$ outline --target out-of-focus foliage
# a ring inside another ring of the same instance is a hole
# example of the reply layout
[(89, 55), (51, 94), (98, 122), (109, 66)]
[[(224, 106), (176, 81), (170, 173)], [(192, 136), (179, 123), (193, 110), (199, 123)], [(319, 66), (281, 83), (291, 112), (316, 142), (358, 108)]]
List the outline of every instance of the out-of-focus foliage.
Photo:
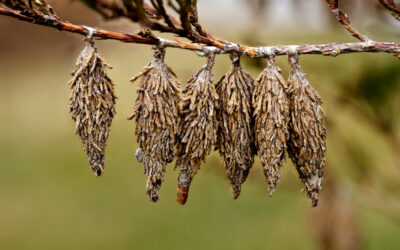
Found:
[(386, 129), (393, 130), (398, 120), (398, 114), (400, 110), (400, 66), (395, 62), (383, 65), (371, 63), (365, 64), (363, 71), (356, 77), (354, 82), (347, 85), (344, 89), (345, 98), (346, 97), (358, 103), (371, 111), (371, 115), (375, 117), (377, 121), (382, 127), (382, 129)]

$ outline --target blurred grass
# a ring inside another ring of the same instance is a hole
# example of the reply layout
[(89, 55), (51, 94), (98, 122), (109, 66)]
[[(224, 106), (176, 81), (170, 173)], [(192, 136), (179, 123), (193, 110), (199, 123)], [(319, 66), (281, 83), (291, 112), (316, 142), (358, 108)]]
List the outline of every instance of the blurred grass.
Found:
[[(82, 149), (80, 140), (73, 132), (73, 123), (68, 112), (69, 89), (67, 84), (77, 55), (82, 47), (81, 38), (69, 34), (61, 33), (70, 43), (55, 43), (43, 40), (39, 50), (16, 45), (18, 53), (0, 59), (0, 159), (0, 249), (251, 249), (317, 249), (317, 243), (310, 229), (309, 202), (304, 194), (299, 192), (302, 186), (293, 167), (289, 164), (283, 169), (278, 190), (272, 198), (267, 197), (266, 187), (258, 159), (238, 200), (232, 201), (219, 156), (214, 151), (194, 180), (187, 205), (181, 206), (175, 202), (175, 190), (177, 171), (173, 171), (173, 164), (169, 164), (159, 203), (150, 204), (144, 190), (145, 182), (142, 165), (133, 157), (136, 146), (133, 122), (125, 120), (130, 114), (136, 94), (136, 84), (132, 84), (127, 80), (149, 62), (152, 53), (149, 47), (108, 41), (98, 42), (99, 52), (115, 69), (108, 71), (116, 84), (118, 114), (114, 120), (106, 154), (106, 170), (104, 176), (96, 179), (92, 174)], [(329, 127), (328, 144), (328, 166), (332, 172), (345, 179), (358, 178), (353, 165), (362, 163), (354, 163), (355, 154), (342, 146), (345, 140), (354, 140), (355, 147), (370, 167), (391, 175), (398, 172), (398, 165), (387, 142), (351, 109), (339, 110), (335, 98), (341, 94), (338, 86), (348, 83), (362, 72), (365, 64), (400, 65), (394, 57), (381, 54), (345, 55), (335, 58), (327, 58), (319, 56), (303, 56), (302, 64), (310, 80), (323, 96), (328, 117), (335, 124)], [(400, 249), (400, 225), (366, 206), (358, 205), (357, 209), (366, 241), (365, 249)], [(179, 79), (182, 83), (204, 63), (204, 59), (196, 57), (191, 52), (169, 49), (165, 60), (178, 73)], [(321, 34), (314, 33), (309, 35), (267, 38), (270, 43), (290, 44), (299, 42), (320, 41)], [(214, 72), (216, 79), (229, 68), (229, 60), (221, 55), (217, 60)], [(243, 59), (243, 65), (255, 78), (261, 69), (252, 66), (250, 61)], [(283, 56), (277, 59), (286, 77), (289, 69)], [(338, 34), (321, 40), (337, 41), (343, 39)], [(372, 175), (368, 180), (373, 186), (377, 181)], [(55, 31), (38, 29), (46, 35)]]

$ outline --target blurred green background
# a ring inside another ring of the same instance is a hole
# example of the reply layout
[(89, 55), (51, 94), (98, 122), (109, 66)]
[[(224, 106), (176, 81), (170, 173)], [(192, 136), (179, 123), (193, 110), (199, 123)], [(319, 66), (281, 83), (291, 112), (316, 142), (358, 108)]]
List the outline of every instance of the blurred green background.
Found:
[[(303, 186), (289, 160), (285, 163), (277, 191), (272, 198), (268, 198), (266, 185), (258, 157), (238, 200), (232, 201), (220, 156), (215, 151), (210, 155), (193, 182), (187, 204), (183, 207), (175, 201), (177, 171), (169, 164), (159, 203), (151, 204), (145, 193), (145, 177), (142, 165), (133, 157), (137, 146), (134, 134), (134, 123), (125, 119), (131, 114), (136, 94), (136, 84), (131, 84), (128, 80), (151, 60), (152, 52), (149, 46), (106, 41), (96, 42), (100, 54), (115, 68), (108, 71), (116, 86), (118, 113), (114, 120), (107, 148), (105, 174), (99, 178), (94, 177), (88, 164), (79, 137), (73, 134), (74, 123), (68, 111), (69, 87), (67, 83), (74, 68), (76, 58), (84, 45), (80, 36), (21, 22), (0, 15), (0, 249), (329, 249), (329, 245), (343, 240), (354, 247), (337, 249), (400, 249), (400, 127), (399, 122), (400, 100), (400, 61), (389, 54), (360, 54), (342, 55), (336, 58), (317, 56), (302, 56), (301, 62), (311, 82), (323, 97), (328, 118), (328, 142), (326, 180), (319, 207), (312, 208), (305, 194), (300, 192)], [(329, 24), (323, 29), (298, 29), (295, 22), (282, 30), (277, 27), (266, 28), (263, 22), (244, 29), (217, 27), (204, 16), (205, 29), (217, 30), (215, 35), (245, 44), (260, 45), (342, 42), (355, 41), (339, 27)], [(58, 1), (53, 4), (61, 17), (74, 23), (92, 25), (118, 31), (134, 31), (139, 27), (122, 20), (107, 23), (78, 3)], [(187, 78), (202, 66), (204, 60), (187, 51), (168, 49), (165, 61), (175, 70), (183, 87)], [(365, 28), (364, 32), (375, 32), (377, 40), (398, 41), (400, 34), (396, 26), (377, 17), (376, 23)], [(264, 61), (244, 58), (243, 65), (255, 78), (262, 69)], [(229, 56), (218, 56), (214, 71), (215, 80), (229, 69)], [(289, 69), (285, 57), (278, 57), (277, 62), (287, 77)], [(330, 14), (327, 9), (322, 9), (326, 15)]]

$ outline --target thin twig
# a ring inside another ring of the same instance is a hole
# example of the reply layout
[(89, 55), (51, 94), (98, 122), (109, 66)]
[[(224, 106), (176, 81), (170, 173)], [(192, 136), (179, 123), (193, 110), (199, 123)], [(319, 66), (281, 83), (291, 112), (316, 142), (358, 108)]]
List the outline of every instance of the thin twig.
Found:
[(4, 15), (28, 22), (33, 23), (83, 35), (87, 35), (88, 29), (93, 29), (93, 37), (101, 39), (107, 39), (118, 40), (122, 42), (155, 45), (161, 42), (166, 47), (178, 48), (183, 49), (202, 52), (207, 52), (211, 50), (219, 54), (231, 54), (236, 53), (243, 56), (260, 57), (265, 57), (270, 55), (271, 51), (277, 56), (291, 54), (295, 49), (298, 53), (305, 54), (318, 54), (326, 56), (335, 56), (347, 53), (372, 52), (382, 52), (400, 54), (400, 44), (395, 43), (368, 41), (359, 43), (327, 44), (308, 45), (270, 46), (250, 47), (239, 45), (230, 45), (222, 44), (222, 46), (207, 46), (200, 44), (183, 42), (177, 39), (173, 41), (155, 37), (151, 35), (144, 36), (127, 33), (119, 33), (102, 29), (76, 25), (47, 15), (36, 13), (36, 16), (28, 16), (23, 14), (18, 11), (5, 7), (0, 7), (0, 15)]
[(350, 20), (348, 16), (344, 11), (339, 8), (338, 4), (338, 0), (326, 0), (327, 3), (330, 9), (335, 16), (339, 23), (343, 25), (351, 34), (359, 40), (363, 42), (370, 40), (367, 36), (364, 35), (359, 32), (351, 25)]
[(172, 8), (176, 13), (180, 13), (178, 12), (180, 11), (178, 6), (171, 0), (168, 0), (168, 6)]
[(393, 17), (399, 21), (400, 21), (400, 8), (396, 6), (396, 5), (393, 0), (379, 0), (379, 1), (382, 5), (384, 7), (390, 11), (392, 12)]
[(167, 13), (166, 9), (165, 9), (163, 0), (157, 0), (158, 7), (159, 7), (158, 9), (160, 13), (163, 17), (168, 26), (175, 28), (175, 27), (170, 17)]

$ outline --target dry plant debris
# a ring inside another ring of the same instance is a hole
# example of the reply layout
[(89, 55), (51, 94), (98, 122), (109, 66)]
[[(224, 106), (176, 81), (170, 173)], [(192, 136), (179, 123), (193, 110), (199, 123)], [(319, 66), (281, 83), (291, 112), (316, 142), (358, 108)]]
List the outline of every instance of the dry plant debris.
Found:
[(111, 68), (98, 54), (96, 49), (92, 41), (88, 40), (87, 44), (79, 56), (76, 63), (76, 70), (72, 73), (73, 77), (69, 82), (72, 92), (69, 101), (70, 112), (75, 123), (75, 132), (81, 137), (84, 151), (87, 153), (89, 163), (96, 176), (100, 176), (104, 172), (105, 152), (106, 142), (110, 132), (112, 120), (116, 113), (115, 108), (116, 96), (114, 92), (114, 86), (111, 80), (106, 73), (106, 68)]
[(154, 55), (154, 59), (136, 76), (130, 81), (134, 82), (141, 77), (137, 91), (138, 95), (136, 101), (133, 114), (129, 119), (135, 118), (136, 124), (136, 128), (135, 132), (139, 146), (136, 152), (136, 156), (139, 162), (143, 162), (144, 166), (144, 171), (148, 178), (146, 186), (146, 191), (152, 202), (156, 202), (159, 197), (159, 191), (163, 182), (167, 164), (173, 161), (175, 154), (176, 137), (178, 132), (180, 89), (179, 85), (175, 78), (175, 73), (164, 63), (165, 49), (161, 47), (156, 47)]

